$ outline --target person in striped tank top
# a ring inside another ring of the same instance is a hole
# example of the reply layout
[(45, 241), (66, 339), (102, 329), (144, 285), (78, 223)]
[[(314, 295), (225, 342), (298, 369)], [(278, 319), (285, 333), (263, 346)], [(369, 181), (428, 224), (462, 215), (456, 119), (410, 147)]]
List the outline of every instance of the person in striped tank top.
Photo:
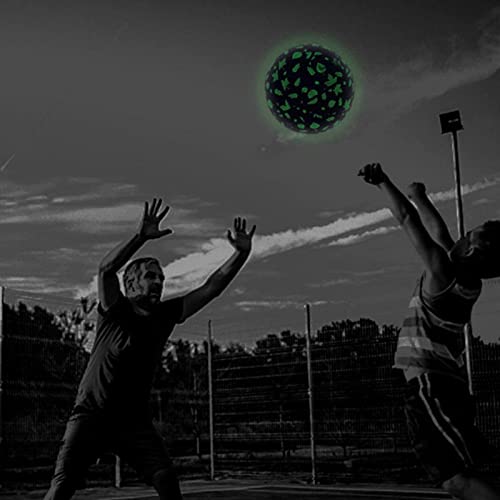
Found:
[(489, 221), (470, 231), (456, 242), (452, 238), (446, 224), (428, 197), (423, 184), (415, 182), (408, 187), (408, 198), (394, 184), (378, 163), (365, 165), (358, 173), (367, 183), (375, 185), (388, 195), (391, 211), (409, 238), (423, 262), (425, 270), (418, 280), (398, 339), (394, 367), (403, 370), (407, 383), (405, 410), (411, 442), (420, 461), (436, 483), (455, 498), (470, 500), (500, 500), (500, 495), (478, 475), (476, 467), (489, 453), (489, 446), (474, 424), (475, 416), (475, 405), (468, 388), (464, 357), (464, 326), (470, 322), (472, 309), (481, 292), (482, 279), (500, 276), (500, 221)]

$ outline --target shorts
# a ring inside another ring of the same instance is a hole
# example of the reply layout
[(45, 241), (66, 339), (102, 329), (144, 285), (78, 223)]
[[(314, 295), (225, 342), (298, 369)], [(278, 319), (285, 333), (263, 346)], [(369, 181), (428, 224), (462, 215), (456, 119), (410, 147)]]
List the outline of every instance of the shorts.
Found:
[(488, 457), (491, 451), (486, 441), (474, 424), (475, 416), (475, 403), (465, 383), (442, 375), (426, 373), (409, 381), (405, 405), (405, 411), (411, 443), (419, 460), (436, 484), (441, 486), (443, 482), (460, 473), (469, 474)]
[(116, 420), (112, 421), (100, 417), (76, 415), (69, 418), (58, 455), (52, 483), (64, 483), (72, 486), (76, 489), (85, 488), (85, 478), (89, 467), (104, 453), (113, 453), (119, 456), (136, 470), (138, 474), (147, 484), (151, 485), (153, 476), (158, 471), (173, 468), (172, 463), (162, 439), (154, 427), (151, 421), (129, 422), (124, 423)]

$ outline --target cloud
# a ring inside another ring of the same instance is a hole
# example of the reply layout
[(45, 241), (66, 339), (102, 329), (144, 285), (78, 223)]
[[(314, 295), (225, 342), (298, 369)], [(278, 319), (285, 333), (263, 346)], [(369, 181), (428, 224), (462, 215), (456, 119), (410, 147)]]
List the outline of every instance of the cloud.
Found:
[[(71, 178), (56, 178), (36, 184), (27, 184), (20, 185), (12, 181), (3, 180), (0, 186), (0, 199), (13, 199), (20, 203), (27, 201), (39, 201), (52, 199), (52, 202), (61, 203), (71, 203), (99, 199), (109, 200), (109, 198), (121, 197), (132, 194), (136, 189), (136, 185), (128, 184), (108, 182), (95, 178)], [(87, 190), (82, 193), (68, 193), (75, 190), (75, 186), (80, 189), (84, 188)], [(67, 195), (60, 195), (61, 191), (68, 191)]]
[(493, 200), (486, 198), (479, 198), (481, 199), (475, 200), (470, 204), (474, 205), (480, 205), (489, 204), (493, 203)]
[[(471, 185), (462, 185), (461, 188), (462, 195), (466, 195), (491, 187), (498, 185), (500, 182), (500, 177), (496, 177), (491, 180), (484, 179)], [(448, 201), (454, 199), (455, 199), (455, 189), (453, 188), (448, 190), (429, 194), (429, 198), (434, 202)]]
[(397, 272), (401, 271), (402, 267), (398, 265), (394, 266), (391, 266), (372, 270), (364, 271), (358, 271), (351, 273), (355, 276), (374, 276), (384, 274), (386, 274), (390, 272)]
[[(124, 202), (111, 206), (102, 206), (79, 208), (64, 208), (47, 204), (26, 204), (22, 206), (17, 205), (16, 209), (11, 209), (9, 201), (0, 201), (0, 207), (3, 205), (9, 207), (0, 212), (0, 224), (47, 224), (64, 223), (69, 230), (92, 234), (104, 233), (108, 234), (119, 233), (137, 228), (140, 222), (143, 212), (143, 203)], [(175, 233), (182, 235), (193, 235), (197, 238), (218, 232), (223, 232), (222, 226), (209, 219), (190, 220), (194, 210), (181, 208), (177, 208), (170, 212), (161, 227), (172, 227)], [(76, 201), (74, 197), (68, 197), (58, 203), (68, 203)]]
[(391, 232), (399, 229), (399, 226), (384, 226), (372, 230), (352, 235), (335, 240), (329, 243), (327, 246), (344, 246), (360, 242), (374, 235), (387, 234)]
[[(280, 310), (293, 308), (294, 309), (303, 309), (305, 305), (305, 302), (296, 301), (288, 300), (262, 300), (258, 301), (240, 301), (234, 304), (243, 310), (243, 311), (248, 312), (257, 309), (267, 309)], [(309, 302), (310, 306), (318, 306), (325, 305), (331, 303), (339, 303), (334, 301), (330, 301), (318, 300), (319, 301)]]
[(141, 212), (141, 208), (138, 204), (130, 203), (125, 203), (110, 207), (98, 207), (64, 210), (51, 208), (46, 205), (40, 206), (32, 206), (28, 205), (16, 210), (16, 213), (23, 211), (28, 213), (3, 217), (0, 220), (1, 224), (46, 223), (65, 222), (70, 229), (93, 233), (105, 231), (119, 231), (123, 230), (123, 225), (127, 226), (134, 221), (138, 222)]
[[(74, 290), (74, 298), (85, 297), (94, 297), (97, 295), (98, 285), (98, 277), (96, 274), (92, 279), (92, 281), (87, 285), (82, 286), (78, 287)], [(121, 282), (121, 273), (120, 275), (120, 284)], [(123, 288), (122, 291), (123, 293)]]
[(323, 218), (332, 218), (332, 217), (340, 215), (342, 212), (343, 214), (343, 210), (327, 210), (320, 212), (318, 215), (318, 217)]
[(308, 286), (313, 288), (326, 287), (341, 285), (347, 284), (352, 282), (352, 279), (346, 278), (336, 278), (336, 279), (325, 281), (318, 283), (309, 284)]
[(279, 132), (272, 140), (264, 144), (260, 145), (259, 151), (267, 155), (273, 155), (278, 154), (289, 149), (289, 144), (299, 144), (307, 141), (308, 137), (304, 134), (298, 133), (291, 130), (284, 129), (284, 130)]
[(26, 199), (26, 201), (39, 201), (48, 200), (48, 196), (46, 195), (39, 195), (35, 196), (31, 196)]
[(0, 200), (0, 206), (10, 207), (19, 205), (17, 201), (4, 200)]
[(47, 181), (37, 184), (32, 184), (20, 185), (12, 181), (2, 179), (0, 186), (0, 200), (13, 200), (17, 202), (28, 199), (34, 196), (47, 196), (47, 193), (53, 190), (57, 187), (57, 183), (54, 181)]
[(347, 272), (343, 273), (353, 277), (337, 278), (317, 283), (308, 284), (309, 287), (314, 288), (319, 288), (335, 286), (348, 284), (350, 283), (355, 284), (366, 283), (370, 281), (362, 278), (360, 281), (359, 277), (364, 278), (368, 278), (373, 276), (386, 275), (391, 272), (401, 271), (401, 266), (391, 266), (382, 268), (365, 271)]
[[(72, 195), (58, 196), (52, 198), (51, 202), (55, 204), (75, 204), (73, 203), (92, 201), (102, 199), (108, 199), (112, 196), (111, 192), (106, 193), (102, 192), (91, 192), (85, 193)], [(121, 187), (117, 186), (114, 191), (115, 196), (118, 194), (125, 194)], [(133, 187), (123, 186), (127, 189), (133, 190)]]
[(11, 277), (2, 278), (2, 285), (8, 288), (8, 293), (15, 293), (15, 291), (23, 291), (32, 293), (47, 294), (66, 293), (64, 294), (75, 293), (75, 285), (63, 285), (56, 279), (48, 279), (35, 277), (31, 277), (9, 276)]
[[(294, 249), (310, 245), (383, 222), (394, 218), (388, 207), (370, 212), (354, 213), (338, 219), (330, 224), (295, 230), (289, 230), (262, 236), (255, 234), (250, 261), (258, 260)], [(212, 272), (231, 256), (233, 249), (226, 239), (218, 238), (213, 238), (207, 242), (202, 244), (200, 250), (173, 261), (163, 268), (166, 279), (167, 292), (169, 296), (185, 292), (202, 284)], [(374, 234), (383, 234), (395, 230), (396, 226), (387, 226), (347, 237), (332, 243), (339, 245), (351, 244), (361, 241)], [(497, 185), (500, 181), (500, 177), (493, 180), (484, 180), (471, 185), (464, 185), (461, 192), (465, 195)], [(446, 201), (454, 198), (454, 189), (430, 194), (430, 198), (439, 201)], [(96, 278), (92, 284), (81, 289), (90, 293), (96, 293)]]
[(82, 262), (91, 263), (89, 262), (97, 263), (96, 259), (102, 258), (110, 249), (118, 245), (119, 241), (112, 241), (105, 244), (97, 244), (83, 248), (77, 248), (61, 247), (48, 250), (36, 250), (25, 253), (28, 257), (41, 258), (48, 260), (56, 261), (59, 263), (68, 262), (76, 264)]
[[(139, 205), (127, 204), (116, 205), (115, 207), (93, 207), (75, 208), (74, 204), (100, 199), (109, 203), (110, 199), (129, 195), (135, 189), (135, 185), (104, 182), (92, 179), (84, 184), (80, 178), (79, 186), (83, 185), (89, 191), (82, 193), (59, 195), (52, 194), (64, 190), (74, 190), (74, 185), (67, 179), (57, 179), (39, 184), (20, 186), (12, 182), (4, 182), (0, 187), (0, 223), (7, 224), (43, 223), (56, 222), (69, 222), (73, 223), (85, 221), (97, 223), (101, 221), (110, 223), (114, 221), (118, 223), (131, 220), (131, 216), (127, 214), (131, 207), (137, 207), (139, 215), (142, 209)], [(95, 232), (94, 227), (86, 227), (82, 228), (88, 232)], [(71, 208), (63, 205), (73, 205)]]

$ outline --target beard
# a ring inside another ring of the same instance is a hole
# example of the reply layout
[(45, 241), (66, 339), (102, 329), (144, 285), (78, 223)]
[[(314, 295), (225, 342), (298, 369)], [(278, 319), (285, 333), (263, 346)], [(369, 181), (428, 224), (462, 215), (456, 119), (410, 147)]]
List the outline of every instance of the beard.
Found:
[(132, 293), (128, 296), (130, 300), (134, 301), (140, 308), (147, 310), (151, 309), (161, 302), (161, 291), (150, 291), (143, 290), (138, 287), (136, 287)]

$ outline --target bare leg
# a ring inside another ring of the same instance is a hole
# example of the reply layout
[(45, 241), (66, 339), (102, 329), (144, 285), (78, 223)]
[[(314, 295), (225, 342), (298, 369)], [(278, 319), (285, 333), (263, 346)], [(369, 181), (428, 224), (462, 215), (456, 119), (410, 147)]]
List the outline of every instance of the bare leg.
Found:
[(455, 498), (462, 500), (500, 500), (500, 494), (482, 480), (476, 477), (458, 474), (443, 483), (443, 489)]
[(70, 500), (73, 496), (76, 490), (73, 486), (53, 481), (51, 485), (44, 498), (44, 500)]
[(155, 473), (152, 480), (154, 488), (155, 488), (159, 495), (160, 500), (182, 500), (182, 496), (177, 475), (173, 469), (164, 469)]

